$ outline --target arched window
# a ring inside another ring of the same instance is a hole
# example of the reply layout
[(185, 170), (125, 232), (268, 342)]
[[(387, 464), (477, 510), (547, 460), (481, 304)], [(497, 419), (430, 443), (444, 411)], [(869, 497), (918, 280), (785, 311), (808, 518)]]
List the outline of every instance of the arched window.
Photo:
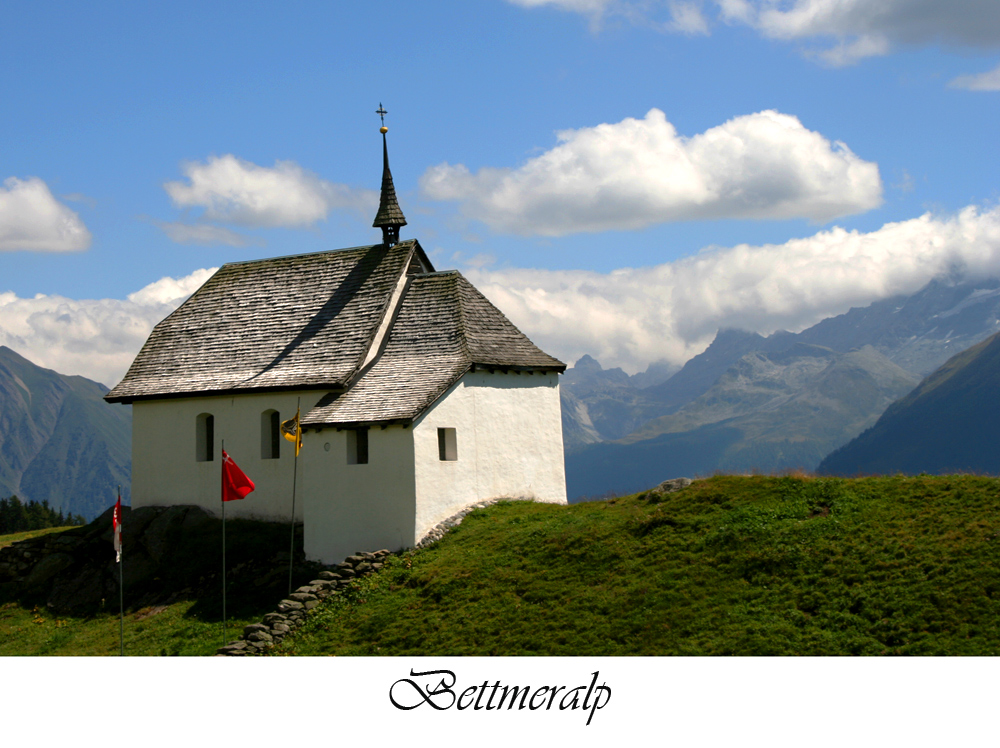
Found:
[(281, 439), (280, 428), (280, 419), (278, 411), (272, 409), (264, 411), (261, 415), (261, 459), (276, 459), (280, 458), (280, 443)]
[(196, 461), (214, 461), (214, 415), (207, 413), (202, 413), (197, 416), (196, 421)]

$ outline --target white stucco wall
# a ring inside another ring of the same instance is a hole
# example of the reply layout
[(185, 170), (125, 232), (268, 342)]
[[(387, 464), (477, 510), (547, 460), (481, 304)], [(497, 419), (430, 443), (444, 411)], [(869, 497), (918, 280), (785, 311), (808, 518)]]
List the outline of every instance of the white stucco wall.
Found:
[[(415, 423), (413, 429), (417, 505), (414, 543), (437, 524), (473, 502), (499, 497), (528, 497), (539, 501), (566, 503), (566, 494), (558, 374), (528, 374), (475, 372), (467, 374)], [(437, 431), (439, 427), (456, 429), (458, 460), (440, 461)]]
[[(304, 522), (304, 548), (308, 558), (333, 564), (358, 551), (411, 547), (439, 522), (478, 500), (509, 496), (566, 504), (558, 374), (468, 373), (410, 427), (370, 428), (368, 464), (348, 465), (347, 431), (331, 428), (306, 433), (299, 459), (295, 520)], [(257, 486), (246, 499), (227, 503), (226, 516), (286, 520), (290, 516), (294, 447), (282, 439), (280, 459), (261, 459), (261, 413), (274, 408), (283, 420), (294, 416), (297, 396), (304, 415), (324, 393), (304, 392), (142, 401), (133, 404), (132, 506), (196, 504), (217, 515), (221, 512), (221, 443)], [(196, 420), (202, 412), (215, 416), (214, 461), (196, 461)], [(440, 461), (437, 428), (456, 428), (458, 460)]]
[[(303, 415), (326, 393), (314, 391), (299, 392), (139, 401), (133, 403), (132, 452), (132, 506), (196, 504), (217, 515), (221, 514), (221, 446), (224, 439), (226, 451), (255, 484), (256, 489), (243, 500), (227, 502), (226, 517), (249, 517), (287, 521), (291, 511), (294, 445), (281, 438), (279, 459), (261, 459), (261, 414), (268, 409), (278, 410), (281, 421), (293, 417), (299, 396)], [(214, 461), (202, 462), (196, 460), (196, 419), (201, 412), (214, 415)], [(303, 492), (297, 489), (296, 519), (303, 518)], [(302, 476), (302, 456), (300, 452), (299, 480)]]
[(330, 428), (306, 434), (300, 456), (300, 485), (308, 498), (305, 506), (304, 545), (307, 558), (336, 564), (355, 552), (383, 549), (396, 550), (414, 545), (415, 499), (412, 429), (399, 426), (369, 428), (368, 446), (369, 460), (368, 464), (348, 464), (347, 432)]

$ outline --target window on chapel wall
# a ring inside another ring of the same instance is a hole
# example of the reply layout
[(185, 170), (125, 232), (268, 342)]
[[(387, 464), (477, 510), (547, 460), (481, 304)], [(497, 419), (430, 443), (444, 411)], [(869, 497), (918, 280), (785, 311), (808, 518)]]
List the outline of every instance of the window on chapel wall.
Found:
[(201, 413), (196, 418), (196, 460), (201, 462), (214, 460), (214, 415), (207, 413)]
[(439, 459), (442, 461), (457, 461), (457, 433), (455, 428), (437, 428), (439, 452)]
[(280, 419), (278, 411), (272, 409), (264, 411), (261, 415), (261, 459), (276, 459), (280, 458), (280, 444), (281, 440), (280, 429)]
[(369, 460), (369, 444), (368, 440), (369, 432), (369, 428), (365, 427), (364, 428), (352, 429), (347, 430), (347, 460), (348, 464), (368, 464)]

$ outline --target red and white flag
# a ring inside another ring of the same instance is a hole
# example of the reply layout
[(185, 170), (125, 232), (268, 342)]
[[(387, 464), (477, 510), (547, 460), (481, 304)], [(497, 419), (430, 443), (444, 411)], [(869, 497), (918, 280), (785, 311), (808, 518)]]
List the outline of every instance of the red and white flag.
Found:
[(121, 498), (119, 493), (113, 514), (113, 543), (116, 554), (116, 563), (121, 561), (121, 530), (122, 526), (121, 515)]
[(230, 456), (223, 449), (222, 482), (222, 501), (240, 500), (244, 498), (255, 489), (255, 485), (236, 464)]

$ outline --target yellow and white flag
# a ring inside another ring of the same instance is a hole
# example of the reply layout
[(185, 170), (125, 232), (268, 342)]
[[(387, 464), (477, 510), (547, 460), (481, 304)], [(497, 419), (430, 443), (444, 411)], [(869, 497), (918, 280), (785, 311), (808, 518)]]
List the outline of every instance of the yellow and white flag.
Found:
[(300, 422), (300, 414), (298, 408), (295, 417), (281, 423), (280, 430), (285, 439), (295, 444), (295, 456), (297, 457), (301, 448), (302, 442), (302, 432)]

